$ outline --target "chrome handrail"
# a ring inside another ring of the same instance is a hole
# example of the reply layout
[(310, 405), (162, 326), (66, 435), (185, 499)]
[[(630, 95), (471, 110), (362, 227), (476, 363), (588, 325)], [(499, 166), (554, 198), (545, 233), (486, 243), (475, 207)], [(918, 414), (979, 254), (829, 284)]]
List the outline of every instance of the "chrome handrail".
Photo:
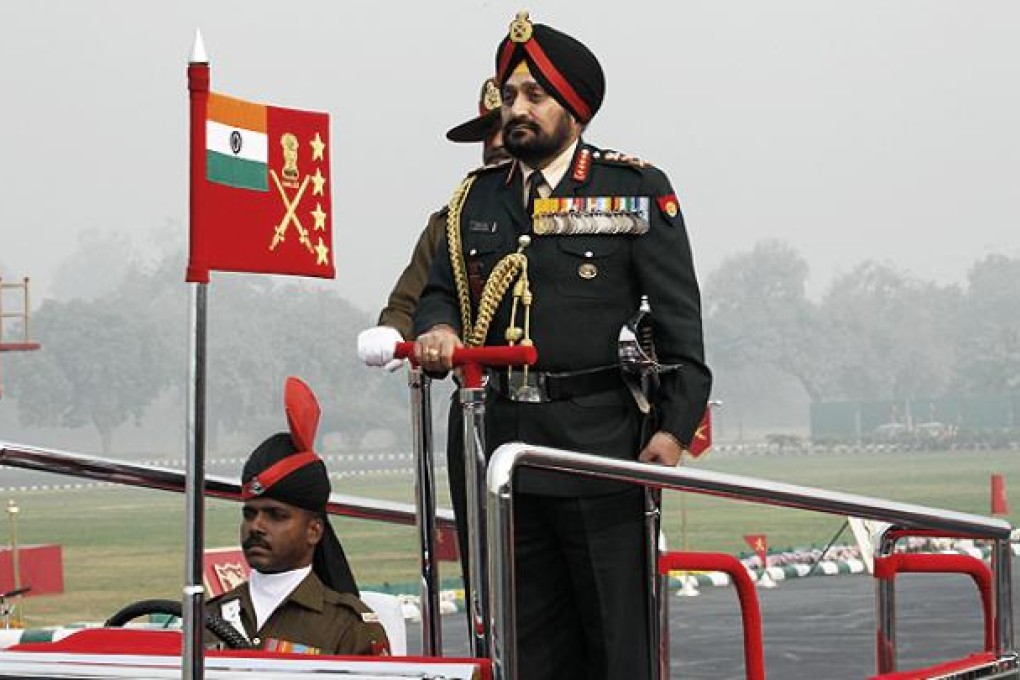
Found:
[[(0, 441), (0, 465), (110, 482), (131, 487), (148, 488), (181, 493), (185, 492), (185, 471), (127, 461), (24, 445)], [(334, 493), (329, 498), (327, 514), (411, 526), (416, 525), (416, 509), (413, 504), (387, 501)], [(239, 480), (218, 476), (205, 476), (205, 496), (237, 501), (241, 501)], [(453, 511), (448, 509), (437, 509), (436, 514), (437, 524), (444, 528), (455, 529)]]
[(878, 520), (908, 528), (931, 529), (995, 540), (998, 559), (991, 564), (995, 572), (997, 637), (996, 652), (1000, 656), (1013, 651), (1011, 587), (1009, 577), (1009, 560), (1000, 557), (1008, 549), (1012, 527), (1005, 521), (966, 513), (880, 499), (865, 496), (684, 467), (666, 467), (520, 443), (501, 445), (492, 456), (487, 474), (490, 572), (490, 648), (495, 680), (516, 680), (516, 656), (513, 524), (513, 475), (518, 466), (526, 466), (660, 488), (704, 494), (777, 506)]

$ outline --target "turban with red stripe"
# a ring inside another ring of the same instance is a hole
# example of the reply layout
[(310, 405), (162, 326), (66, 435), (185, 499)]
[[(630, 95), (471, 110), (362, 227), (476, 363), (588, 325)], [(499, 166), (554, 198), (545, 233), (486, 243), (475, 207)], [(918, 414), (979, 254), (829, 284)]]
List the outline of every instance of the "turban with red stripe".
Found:
[(341, 544), (325, 513), (331, 490), (325, 463), (313, 450), (314, 441), (320, 413), (318, 404), (309, 387), (297, 378), (289, 377), (285, 387), (285, 405), (290, 431), (272, 435), (256, 448), (245, 463), (242, 473), (242, 499), (269, 498), (319, 514), (323, 518), (324, 534), (314, 551), (313, 570), (326, 586), (338, 592), (358, 594), (356, 583)]
[(497, 83), (501, 89), (517, 65), (522, 61), (526, 62), (533, 77), (556, 100), (582, 123), (588, 123), (601, 106), (605, 91), (604, 73), (596, 57), (584, 44), (572, 37), (546, 25), (531, 23), (524, 11), (511, 24), (510, 31), (500, 44), (496, 54)]

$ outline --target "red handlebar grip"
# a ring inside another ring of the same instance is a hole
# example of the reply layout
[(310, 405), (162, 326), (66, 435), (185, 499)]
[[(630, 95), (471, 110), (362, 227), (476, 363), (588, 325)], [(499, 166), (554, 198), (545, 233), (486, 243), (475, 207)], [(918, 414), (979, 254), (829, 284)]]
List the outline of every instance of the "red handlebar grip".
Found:
[[(463, 347), (455, 350), (453, 354), (453, 364), (457, 366), (468, 365), (501, 366), (532, 365), (537, 362), (537, 351), (534, 346), (526, 345), (509, 346)], [(396, 344), (394, 354), (395, 358), (407, 359), (416, 364), (413, 357), (415, 342), (401, 342)]]

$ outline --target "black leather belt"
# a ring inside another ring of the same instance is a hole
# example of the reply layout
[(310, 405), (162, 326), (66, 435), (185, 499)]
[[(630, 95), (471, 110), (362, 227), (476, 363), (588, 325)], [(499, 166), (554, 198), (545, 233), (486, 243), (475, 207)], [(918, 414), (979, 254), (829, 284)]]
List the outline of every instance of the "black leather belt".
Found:
[(489, 386), (502, 396), (513, 401), (539, 403), (569, 399), (618, 389), (624, 386), (619, 365), (613, 365), (580, 371), (562, 372), (548, 372), (528, 370), (526, 374), (522, 368), (514, 368), (508, 378), (507, 369), (492, 370), (489, 374)]

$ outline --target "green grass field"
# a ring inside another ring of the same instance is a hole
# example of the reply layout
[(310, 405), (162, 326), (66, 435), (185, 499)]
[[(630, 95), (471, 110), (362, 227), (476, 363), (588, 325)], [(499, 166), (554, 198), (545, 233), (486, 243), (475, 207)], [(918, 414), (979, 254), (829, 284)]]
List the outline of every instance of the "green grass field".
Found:
[[(27, 492), (14, 497), (20, 507), (18, 534), (20, 544), (58, 543), (63, 546), (65, 591), (63, 595), (27, 598), (22, 601), (27, 626), (102, 620), (125, 603), (146, 598), (179, 598), (184, 576), (184, 496), (163, 492), (113, 489), (71, 492)], [(1007, 451), (981, 452), (923, 452), (839, 455), (710, 456), (692, 464), (701, 468), (982, 514), (989, 513), (990, 474), (1003, 473), (1008, 487), (1020, 480), (1020, 453)], [(670, 548), (685, 546), (693, 550), (747, 551), (741, 536), (747, 533), (767, 533), (770, 547), (824, 545), (840, 527), (843, 518), (701, 496), (665, 494), (665, 526)], [(414, 583), (418, 566), (415, 528), (344, 519), (333, 519), (361, 584), (366, 587)], [(209, 501), (206, 513), (206, 546), (232, 546), (237, 543), (238, 506), (224, 501)], [(413, 502), (413, 488), (411, 479), (359, 477), (344, 484), (337, 491), (376, 498)], [(459, 577), (458, 564), (442, 563), (442, 579)], [(449, 507), (445, 488), (439, 490), (441, 505)], [(681, 515), (686, 515), (686, 532), (682, 531)]]

